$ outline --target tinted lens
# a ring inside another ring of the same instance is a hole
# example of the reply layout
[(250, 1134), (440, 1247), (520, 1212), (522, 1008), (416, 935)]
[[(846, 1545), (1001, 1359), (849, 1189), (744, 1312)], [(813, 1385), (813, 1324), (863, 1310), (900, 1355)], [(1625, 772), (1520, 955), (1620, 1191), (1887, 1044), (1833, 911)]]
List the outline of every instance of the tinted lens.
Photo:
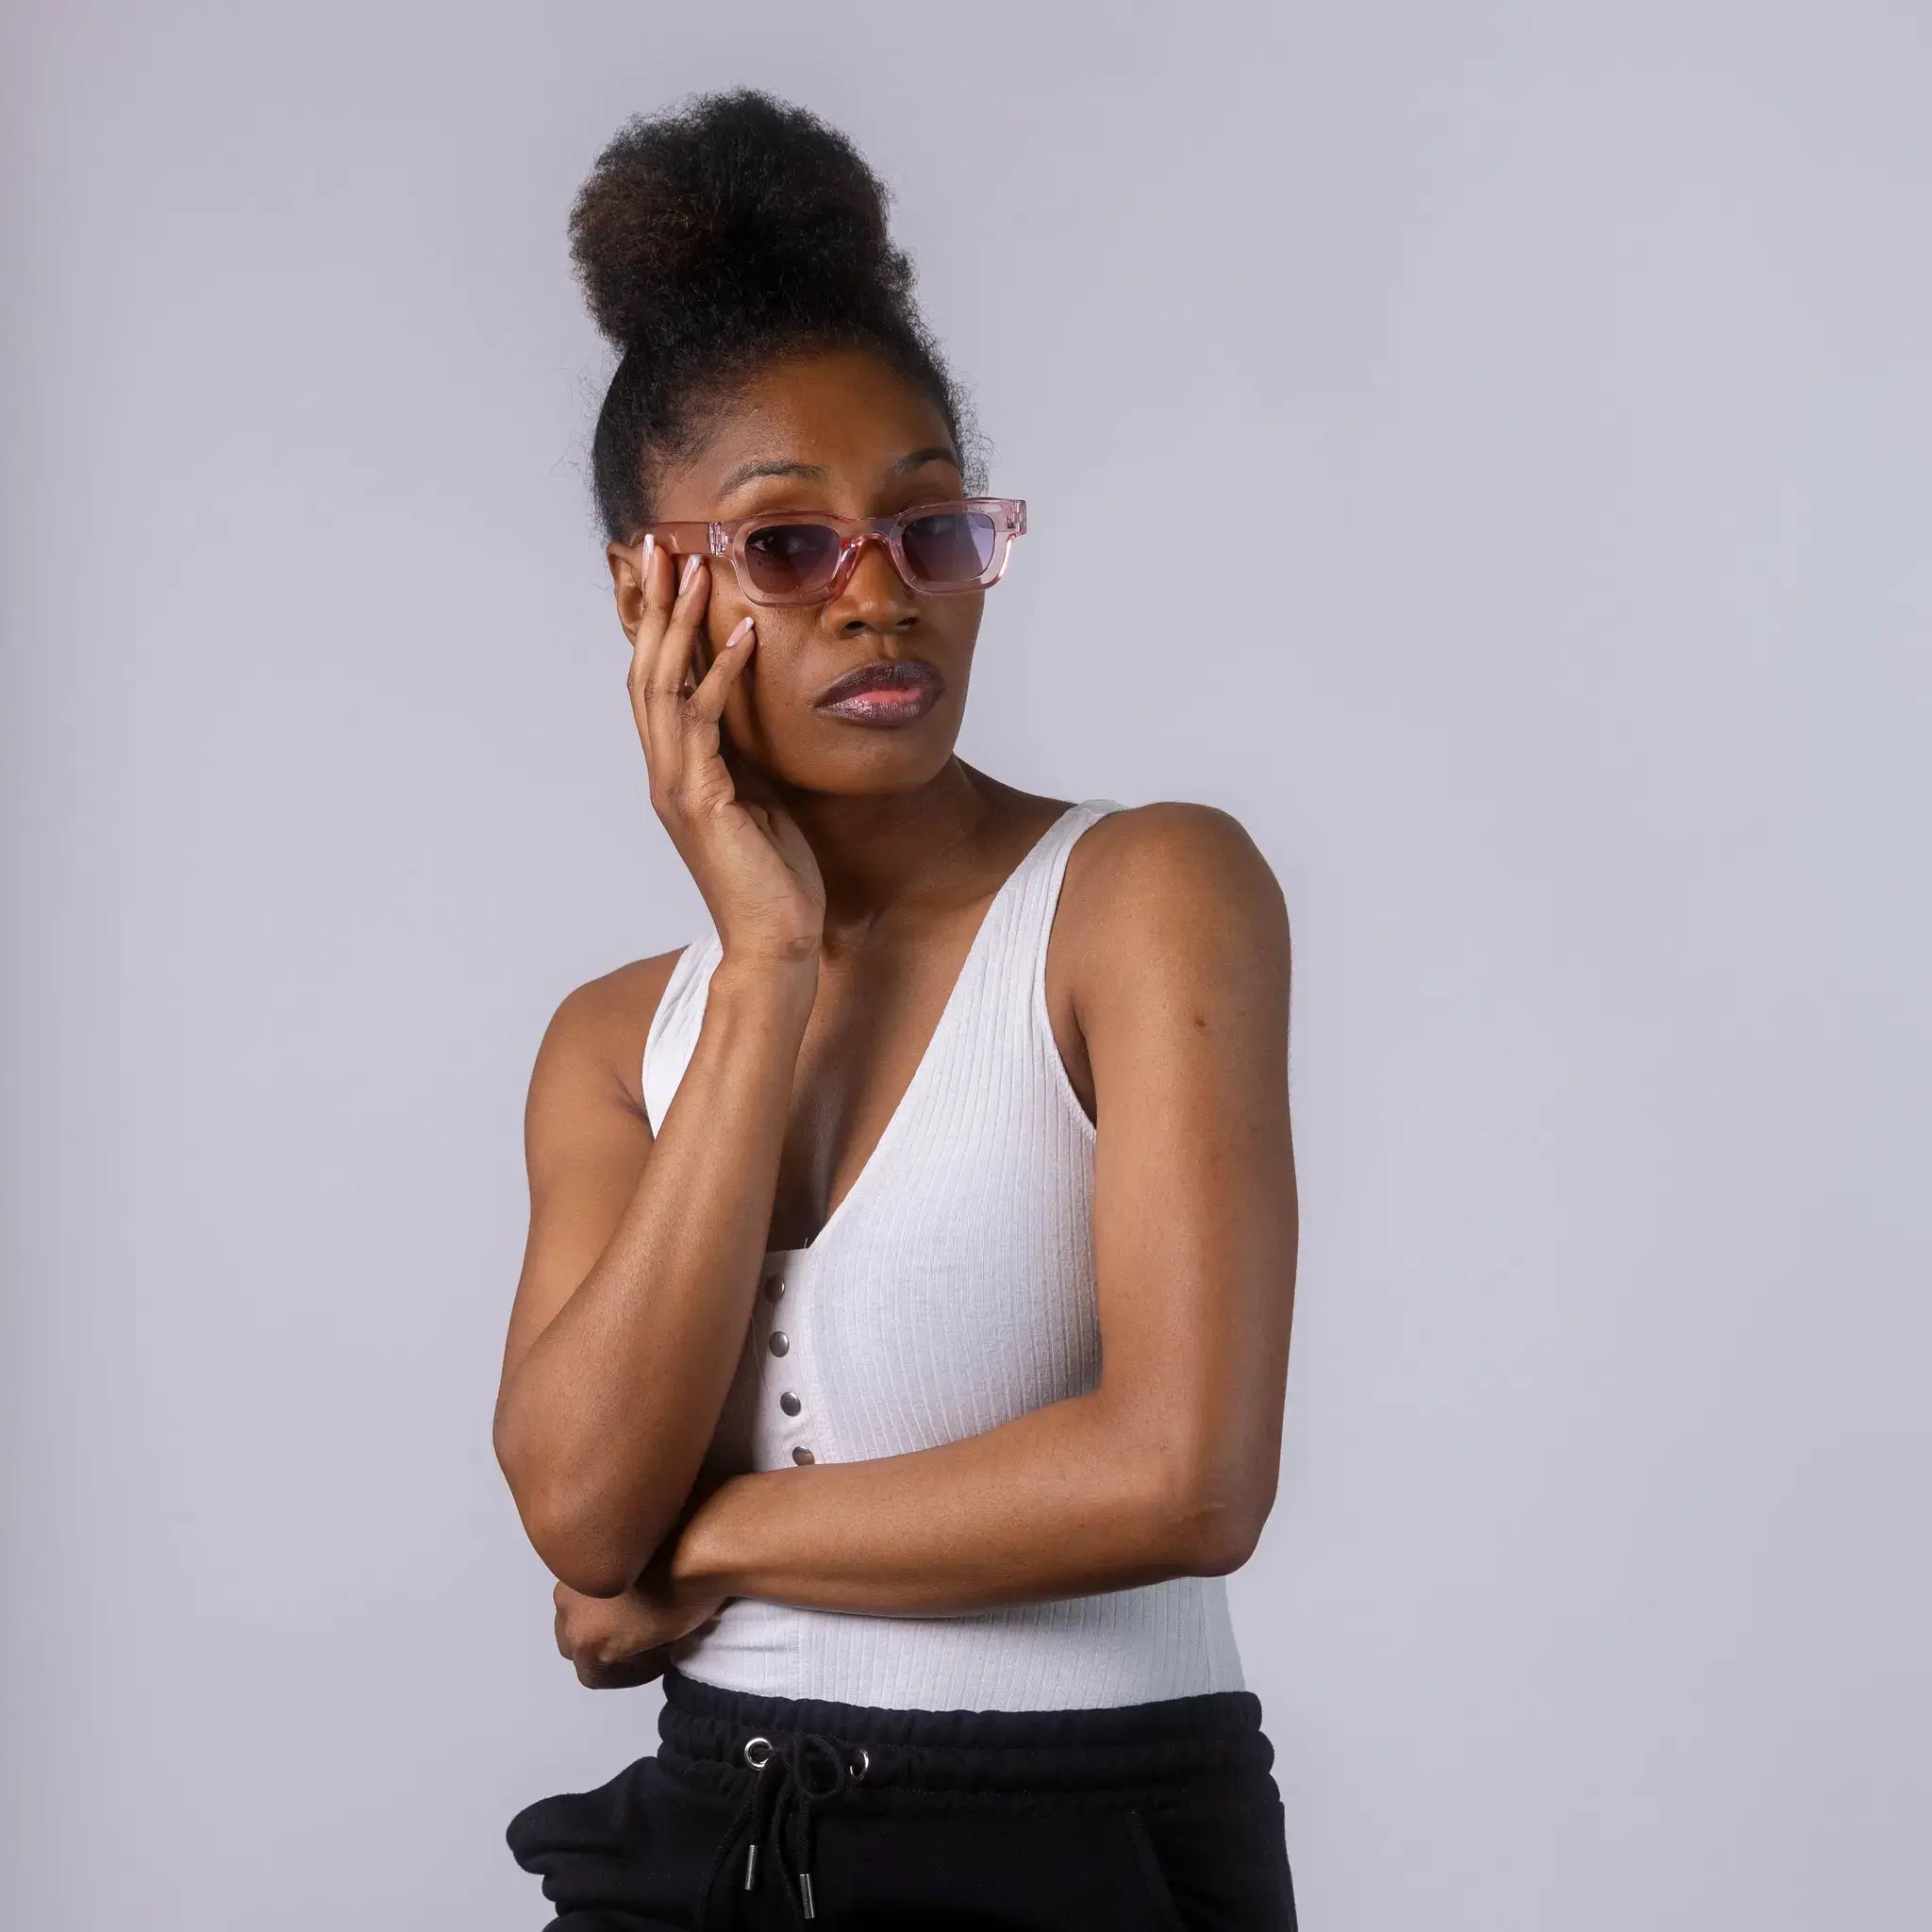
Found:
[(922, 515), (905, 525), (902, 541), (908, 564), (918, 579), (934, 585), (975, 580), (989, 569), (994, 554), (996, 531), (993, 518), (983, 510), (960, 508)]
[(748, 533), (743, 553), (752, 582), (763, 593), (780, 595), (807, 592), (823, 587), (833, 577), (841, 550), (838, 532), (823, 525), (802, 522), (786, 522), (759, 526)]

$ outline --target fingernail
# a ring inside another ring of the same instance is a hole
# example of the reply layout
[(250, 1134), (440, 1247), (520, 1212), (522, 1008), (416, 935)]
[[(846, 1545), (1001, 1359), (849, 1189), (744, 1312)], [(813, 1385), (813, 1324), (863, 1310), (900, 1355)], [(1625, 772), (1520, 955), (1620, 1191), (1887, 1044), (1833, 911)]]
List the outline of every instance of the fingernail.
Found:
[(739, 622), (725, 641), (727, 648), (741, 644), (747, 641), (753, 628), (754, 619), (748, 614)]
[(650, 568), (655, 553), (655, 535), (647, 532), (642, 540), (641, 550), (641, 570), (647, 574)]
[(683, 571), (680, 582), (680, 591), (688, 590), (694, 580), (702, 558), (694, 552), (689, 558)]

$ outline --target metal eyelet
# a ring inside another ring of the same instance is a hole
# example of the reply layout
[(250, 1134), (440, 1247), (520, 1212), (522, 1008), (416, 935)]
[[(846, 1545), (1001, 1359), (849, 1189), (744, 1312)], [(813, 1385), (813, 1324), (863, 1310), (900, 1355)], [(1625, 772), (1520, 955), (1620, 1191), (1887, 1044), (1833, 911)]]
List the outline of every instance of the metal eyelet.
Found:
[(857, 1764), (848, 1762), (848, 1766), (854, 1777), (862, 1780), (868, 1773), (870, 1765), (870, 1755), (862, 1744), (854, 1747), (857, 1755)]
[[(753, 1768), (761, 1770), (773, 1755), (774, 1747), (771, 1740), (758, 1735), (747, 1740), (743, 1748), (744, 1760)], [(755, 1747), (763, 1746), (762, 1755), (754, 1756)]]

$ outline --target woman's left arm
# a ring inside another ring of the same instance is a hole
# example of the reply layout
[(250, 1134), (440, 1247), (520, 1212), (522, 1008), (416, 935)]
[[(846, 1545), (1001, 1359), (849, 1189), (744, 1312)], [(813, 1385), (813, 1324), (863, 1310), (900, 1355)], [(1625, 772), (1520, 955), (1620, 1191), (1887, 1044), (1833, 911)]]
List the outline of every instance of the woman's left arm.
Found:
[(1097, 1118), (1093, 1232), (1103, 1365), (1098, 1386), (966, 1439), (887, 1457), (729, 1477), (692, 1510), (660, 1574), (674, 1598), (703, 1605), (737, 1595), (843, 1611), (931, 1616), (1139, 1586), (1182, 1574), (1225, 1574), (1247, 1560), (1275, 1496), (1299, 1233), (1288, 1090), (1291, 938), (1283, 895), (1271, 869), (1239, 821), (1212, 807), (1163, 802), (1108, 816), (1083, 835), (1094, 846), (1065, 877), (1059, 936), (1073, 944), (1070, 983), (1091, 1069)]

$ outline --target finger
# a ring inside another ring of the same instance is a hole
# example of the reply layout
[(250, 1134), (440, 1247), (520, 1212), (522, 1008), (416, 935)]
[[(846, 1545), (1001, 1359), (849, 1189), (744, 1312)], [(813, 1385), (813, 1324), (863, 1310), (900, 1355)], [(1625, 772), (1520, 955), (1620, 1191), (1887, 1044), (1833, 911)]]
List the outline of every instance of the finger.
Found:
[(632, 680), (633, 702), (649, 766), (661, 784), (675, 789), (684, 774), (685, 684), (697, 628), (708, 599), (709, 576), (704, 558), (694, 553), (686, 559), (678, 589), (659, 639), (647, 653), (640, 651)]
[(707, 558), (694, 552), (684, 559), (678, 581), (677, 591), (652, 670), (650, 684), (681, 696), (691, 672), (692, 652), (708, 598), (710, 575)]
[(642, 595), (638, 618), (629, 634), (633, 653), (626, 670), (626, 680), (641, 738), (645, 734), (641, 695), (668, 618), (669, 599), (662, 587), (658, 541), (648, 531), (636, 547), (636, 567)]
[(659, 635), (673, 609), (678, 586), (680, 560), (676, 554), (661, 545), (653, 534), (647, 532), (640, 544), (641, 566), (640, 575), (644, 594), (644, 612), (653, 623), (656, 634)]
[(675, 599), (676, 558), (659, 544), (654, 534), (647, 531), (637, 547), (639, 579), (642, 590), (642, 605), (631, 636), (633, 653), (625, 675), (637, 728), (648, 758), (653, 749), (648, 723), (645, 694), (650, 688)]
[(663, 1666), (659, 1665), (615, 1672), (600, 1670), (579, 1674), (579, 1681), (586, 1688), (604, 1690), (637, 1687), (661, 1676)]
[(691, 695), (687, 708), (691, 717), (715, 725), (723, 714), (729, 689), (738, 681), (752, 654), (758, 637), (754, 618), (748, 613), (734, 627), (707, 672)]
[(673, 599), (664, 575), (669, 560), (660, 562), (660, 548), (654, 534), (647, 532), (636, 547), (636, 568), (642, 594), (638, 622), (631, 634), (635, 662), (647, 663), (661, 637)]
[(654, 534), (647, 531), (640, 545), (641, 575), (645, 608), (659, 617), (668, 613), (673, 595), (675, 567), (668, 553), (662, 552)]
[(608, 1663), (587, 1657), (577, 1663), (578, 1681), (586, 1688), (596, 1689), (629, 1688), (651, 1681), (661, 1674), (668, 1659), (665, 1646), (654, 1646)]

